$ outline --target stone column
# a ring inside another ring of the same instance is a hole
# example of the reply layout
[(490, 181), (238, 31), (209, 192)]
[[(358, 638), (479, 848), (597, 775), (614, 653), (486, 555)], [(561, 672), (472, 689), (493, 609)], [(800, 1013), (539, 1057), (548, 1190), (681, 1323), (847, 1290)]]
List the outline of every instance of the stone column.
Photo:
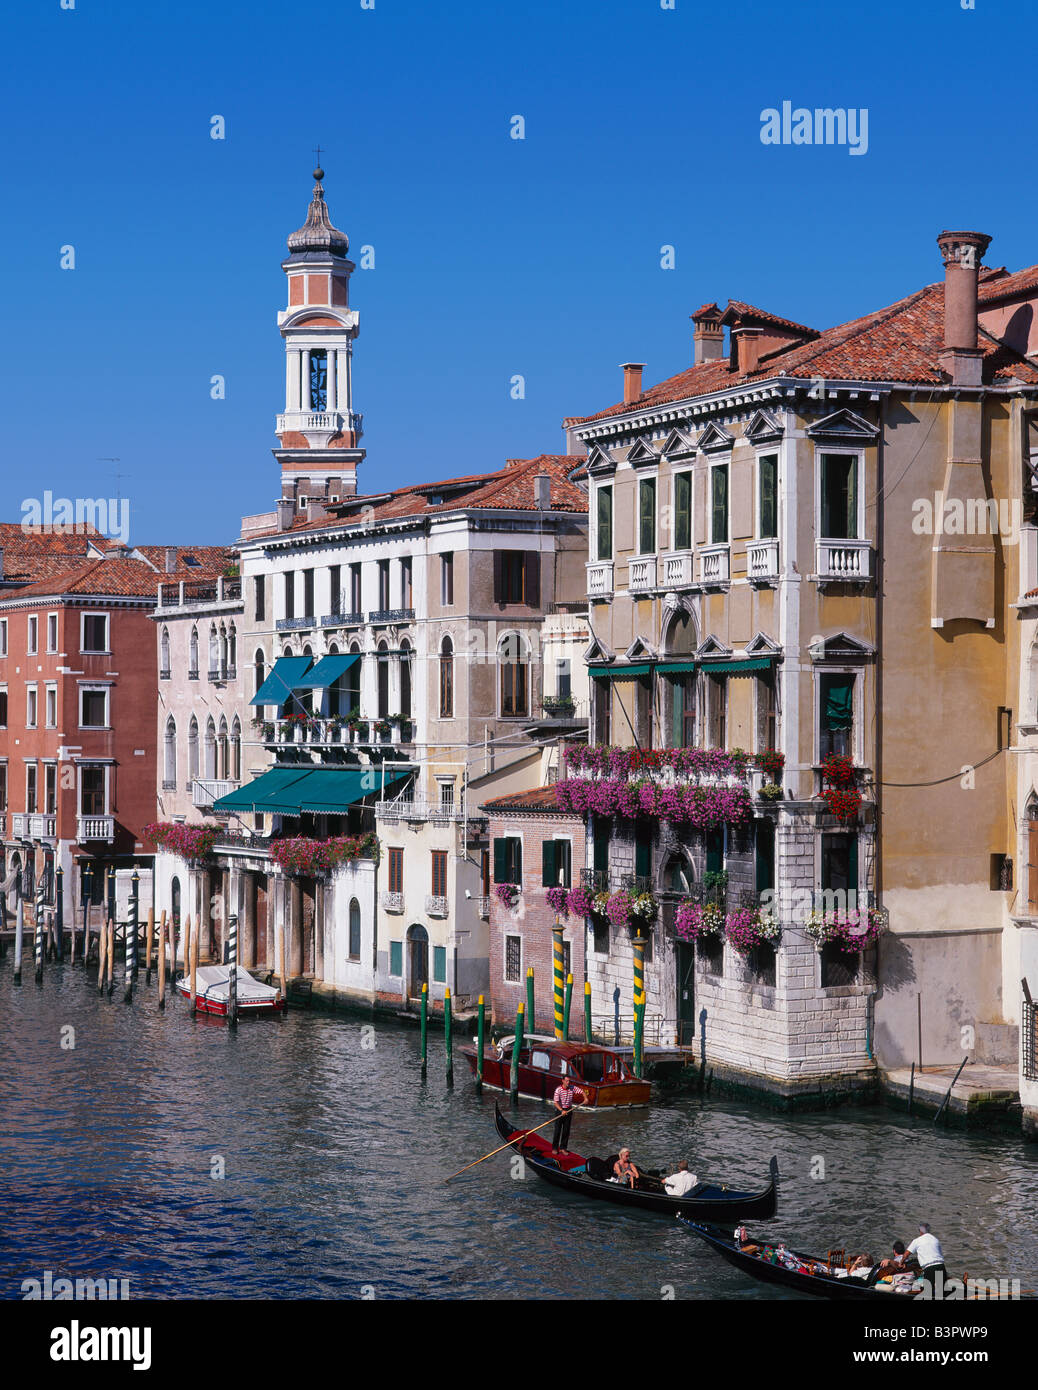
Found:
[(239, 934), (241, 964), (248, 970), (256, 964), (256, 934), (257, 890), (256, 877), (254, 871), (245, 871), (243, 884), (242, 917)]
[(311, 408), (310, 385), (310, 372), (311, 368), (310, 355), (310, 349), (303, 349), (300, 354), (301, 365), (300, 378), (300, 408), (308, 412)]
[(324, 925), (326, 894), (324, 881), (318, 878), (315, 883), (314, 902), (314, 979), (321, 982), (324, 978)]
[(337, 354), (334, 348), (328, 348), (326, 357), (327, 365), (326, 379), (327, 383), (327, 391), (326, 404), (328, 412), (335, 412), (337, 408), (337, 387), (336, 372)]
[(288, 910), (286, 926), (288, 963), (290, 976), (295, 977), (300, 976), (303, 972), (302, 907), (302, 887), (298, 877), (293, 876), (288, 879)]

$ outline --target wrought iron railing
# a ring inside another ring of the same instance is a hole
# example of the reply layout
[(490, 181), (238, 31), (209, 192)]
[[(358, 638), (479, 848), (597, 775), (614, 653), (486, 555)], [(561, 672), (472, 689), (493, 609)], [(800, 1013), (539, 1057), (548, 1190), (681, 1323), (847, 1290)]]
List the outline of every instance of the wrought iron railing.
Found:
[(396, 609), (377, 610), (369, 612), (369, 621), (374, 624), (385, 624), (412, 621), (415, 615), (413, 607)]
[(1038, 1002), (1032, 1000), (1029, 991), (1025, 986), (1021, 1025), (1022, 1039), (1022, 1073), (1024, 1078), (1030, 1080), (1038, 1080)]

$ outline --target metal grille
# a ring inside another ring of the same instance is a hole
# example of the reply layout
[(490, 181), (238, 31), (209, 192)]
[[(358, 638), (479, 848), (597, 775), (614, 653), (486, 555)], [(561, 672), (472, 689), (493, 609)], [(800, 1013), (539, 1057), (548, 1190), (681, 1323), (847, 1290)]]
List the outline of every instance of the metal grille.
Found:
[(505, 936), (505, 969), (504, 974), (506, 982), (517, 983), (521, 981), (521, 938), (517, 936)]
[(1035, 1039), (1038, 1034), (1038, 1004), (1025, 997), (1022, 1016), (1022, 1067), (1024, 1078), (1031, 1080), (1038, 1080), (1038, 1046)]

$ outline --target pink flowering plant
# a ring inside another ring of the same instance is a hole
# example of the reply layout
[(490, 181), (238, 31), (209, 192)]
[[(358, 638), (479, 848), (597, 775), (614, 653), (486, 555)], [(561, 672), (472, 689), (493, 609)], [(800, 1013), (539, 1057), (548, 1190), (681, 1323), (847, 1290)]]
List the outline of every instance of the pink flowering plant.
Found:
[(873, 945), (888, 927), (888, 915), (885, 909), (860, 908), (849, 911), (832, 910), (828, 911), (816, 910), (811, 912), (804, 924), (806, 931), (815, 941), (819, 948), (826, 944), (833, 944), (846, 953), (857, 953)]
[(521, 893), (520, 884), (502, 882), (494, 885), (494, 893), (498, 900), (507, 910), (511, 910)]
[(285, 873), (293, 875), (314, 876), (325, 873), (342, 864), (364, 857), (377, 857), (378, 842), (373, 834), (319, 840), (305, 837), (286, 838), (275, 841), (269, 847), (269, 855)]
[(704, 830), (744, 824), (752, 818), (752, 802), (747, 788), (742, 785), (662, 785), (651, 780), (625, 781), (615, 778), (578, 778), (564, 778), (555, 784), (556, 802), (560, 808), (583, 815), (590, 813), (604, 817), (618, 816), (628, 819), (647, 817)]
[(593, 896), (585, 886), (577, 886), (570, 889), (566, 896), (566, 907), (567, 915), (578, 918), (585, 918), (591, 916), (594, 910), (594, 901)]
[(647, 926), (654, 922), (658, 914), (658, 904), (650, 892), (632, 893), (626, 890), (621, 890), (608, 896), (606, 908), (606, 914), (613, 925), (631, 928), (638, 928)]
[(638, 779), (646, 775), (668, 770), (687, 778), (743, 778), (751, 761), (751, 755), (739, 750), (680, 748), (641, 750), (637, 748), (576, 745), (568, 746), (565, 755), (570, 771), (587, 773), (593, 776), (623, 779)]
[(700, 903), (687, 899), (680, 904), (675, 913), (674, 926), (674, 933), (677, 939), (687, 942), (694, 942), (705, 936), (716, 936), (724, 932), (725, 918), (723, 910), (717, 903)]
[(725, 935), (730, 944), (738, 951), (745, 953), (758, 946), (778, 941), (780, 933), (779, 923), (769, 914), (765, 913), (758, 907), (742, 907), (729, 912), (725, 920)]
[(144, 826), (142, 833), (148, 841), (187, 861), (209, 859), (217, 838), (222, 832), (222, 827), (214, 823), (205, 823), (192, 825), (177, 823), (149, 823)]
[(558, 916), (568, 915), (568, 892), (564, 887), (554, 886), (547, 889), (545, 896), (548, 907)]

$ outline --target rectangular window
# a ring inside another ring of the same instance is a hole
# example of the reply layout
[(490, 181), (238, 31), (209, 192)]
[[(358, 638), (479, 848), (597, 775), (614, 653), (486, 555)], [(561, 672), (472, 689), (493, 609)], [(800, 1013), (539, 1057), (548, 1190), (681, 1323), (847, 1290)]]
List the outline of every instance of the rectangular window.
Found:
[(389, 962), (389, 973), (391, 977), (401, 978), (403, 974), (403, 944), (401, 940), (390, 941)]
[(362, 612), (362, 572), (360, 563), (350, 563), (350, 611), (355, 614)]
[(331, 565), (329, 569), (329, 610), (331, 614), (336, 615), (340, 613), (341, 593), (341, 565)]
[(387, 611), (391, 608), (390, 585), (390, 560), (379, 560), (378, 565), (378, 610)]
[(494, 601), (498, 603), (524, 603), (526, 587), (526, 551), (497, 551), (495, 555), (495, 590)]
[(446, 969), (447, 953), (446, 946), (433, 946), (433, 981), (436, 983), (446, 983)]
[(392, 893), (403, 893), (403, 849), (398, 847), (390, 847), (388, 851), (388, 891)]
[(819, 712), (819, 761), (831, 754), (850, 756), (853, 752), (853, 709), (854, 675), (845, 673), (823, 674), (818, 683), (820, 707)]
[(610, 561), (613, 557), (613, 490), (611, 486), (597, 488), (597, 537), (596, 556), (599, 561)]
[(639, 553), (643, 555), (656, 553), (656, 479), (642, 479), (639, 483)]
[(647, 879), (651, 877), (651, 853), (652, 831), (651, 825), (647, 826), (639, 824), (636, 826), (635, 845), (635, 864), (634, 871), (637, 879)]
[(569, 840), (552, 839), (542, 842), (542, 885), (546, 887), (562, 886), (567, 888), (571, 886), (571, 844)]
[(4, 688), (0, 690), (0, 727), (6, 728), (8, 721), (8, 691)]
[(0, 762), (0, 811), (5, 811), (8, 806), (7, 767), (6, 762)]
[(431, 894), (436, 897), (447, 897), (447, 864), (448, 856), (447, 851), (437, 850), (431, 852)]
[(0, 656), (7, 656), (8, 652), (8, 620), (3, 618), (0, 622)]
[(303, 600), (304, 616), (312, 617), (315, 611), (314, 598), (314, 571), (311, 567), (302, 571), (303, 583)]
[(777, 537), (777, 486), (778, 456), (775, 454), (761, 455), (758, 461), (758, 522), (760, 539), (772, 539)]
[(561, 659), (556, 661), (556, 697), (561, 700), (569, 700), (572, 696), (571, 663), (569, 659)]
[(441, 606), (452, 606), (454, 602), (454, 553), (443, 553), (441, 557)]
[(99, 689), (81, 688), (80, 695), (80, 728), (105, 728), (109, 726), (108, 713), (108, 688)]
[(524, 717), (528, 715), (527, 685), (527, 662), (520, 657), (509, 659), (508, 655), (503, 655), (501, 661), (501, 717)]
[(452, 811), (454, 806), (454, 785), (453, 781), (445, 781), (440, 783), (439, 791), (440, 809), (446, 811)]
[(611, 706), (612, 694), (611, 683), (608, 678), (592, 678), (591, 685), (593, 701), (594, 725), (594, 741), (596, 745), (609, 745), (611, 737)]
[(107, 614), (84, 614), (82, 618), (82, 628), (81, 651), (85, 653), (107, 653), (109, 649), (109, 619)]
[(28, 763), (26, 767), (26, 813), (34, 813), (38, 811), (37, 798), (37, 766), (33, 763)]
[(27, 627), (27, 651), (30, 655), (38, 652), (38, 617), (34, 615), (28, 616)]
[(27, 686), (26, 723), (26, 728), (37, 728), (38, 720), (38, 693), (36, 685)]
[(610, 931), (608, 922), (603, 922), (595, 918), (592, 923), (593, 933), (593, 953), (598, 956), (608, 957), (610, 948)]
[(676, 474), (674, 478), (674, 520), (673, 549), (678, 550), (691, 548), (692, 542), (691, 520), (692, 516), (692, 473), (687, 471)]
[(727, 731), (727, 699), (728, 679), (726, 675), (708, 675), (706, 677), (707, 731), (708, 747), (722, 749), (726, 747)]
[(484, 898), (489, 896), (491, 889), (490, 866), (490, 854), (488, 850), (484, 849), (480, 853), (480, 864), (481, 894)]
[(45, 692), (45, 723), (47, 728), (55, 728), (57, 723), (57, 686), (47, 686)]
[(57, 775), (57, 764), (50, 763), (44, 765), (44, 814), (52, 815), (56, 813)]
[(81, 814), (85, 816), (102, 815), (107, 814), (106, 799), (106, 775), (104, 766), (83, 766), (80, 773), (80, 800)]
[(728, 464), (720, 464), (713, 467), (711, 471), (711, 544), (727, 544), (729, 539)]
[(773, 751), (776, 747), (776, 726), (777, 720), (775, 675), (773, 669), (758, 674), (755, 684), (756, 710), (756, 752)]
[(48, 653), (56, 653), (58, 649), (58, 617), (57, 613), (52, 613), (47, 615), (47, 645), (46, 649)]
[(401, 560), (400, 565), (401, 607), (406, 610), (413, 607), (412, 560), (408, 557)]
[(829, 539), (855, 539), (858, 533), (857, 518), (857, 456), (842, 454), (822, 454), (821, 459), (821, 495), (820, 524), (822, 537)]
[(823, 834), (821, 838), (821, 887), (824, 892), (838, 893), (845, 896), (845, 900), (838, 900), (837, 904), (842, 911), (854, 910), (857, 905), (858, 875), (858, 839), (857, 834)]
[(522, 968), (521, 957), (521, 937), (512, 935), (507, 935), (504, 942), (504, 980), (508, 983), (521, 983), (521, 972)]
[(643, 750), (653, 748), (652, 687), (652, 676), (635, 677), (634, 686), (634, 724), (636, 739)]
[(671, 735), (673, 747), (694, 747), (696, 741), (695, 718), (695, 675), (691, 671), (670, 678), (672, 698), (672, 726)]
[(358, 901), (354, 900), (350, 904), (349, 911), (348, 934), (348, 952), (350, 959), (359, 960), (361, 953), (362, 938), (360, 909)]
[(773, 821), (763, 819), (755, 821), (756, 836), (755, 851), (755, 886), (758, 897), (763, 893), (775, 888), (775, 825)]
[(266, 578), (263, 574), (254, 578), (254, 617), (256, 622), (265, 622), (266, 594)]
[(283, 574), (284, 596), (284, 617), (289, 620), (295, 618), (295, 573), (290, 571)]
[(494, 883), (522, 883), (522, 845), (519, 837), (502, 837), (494, 839)]

